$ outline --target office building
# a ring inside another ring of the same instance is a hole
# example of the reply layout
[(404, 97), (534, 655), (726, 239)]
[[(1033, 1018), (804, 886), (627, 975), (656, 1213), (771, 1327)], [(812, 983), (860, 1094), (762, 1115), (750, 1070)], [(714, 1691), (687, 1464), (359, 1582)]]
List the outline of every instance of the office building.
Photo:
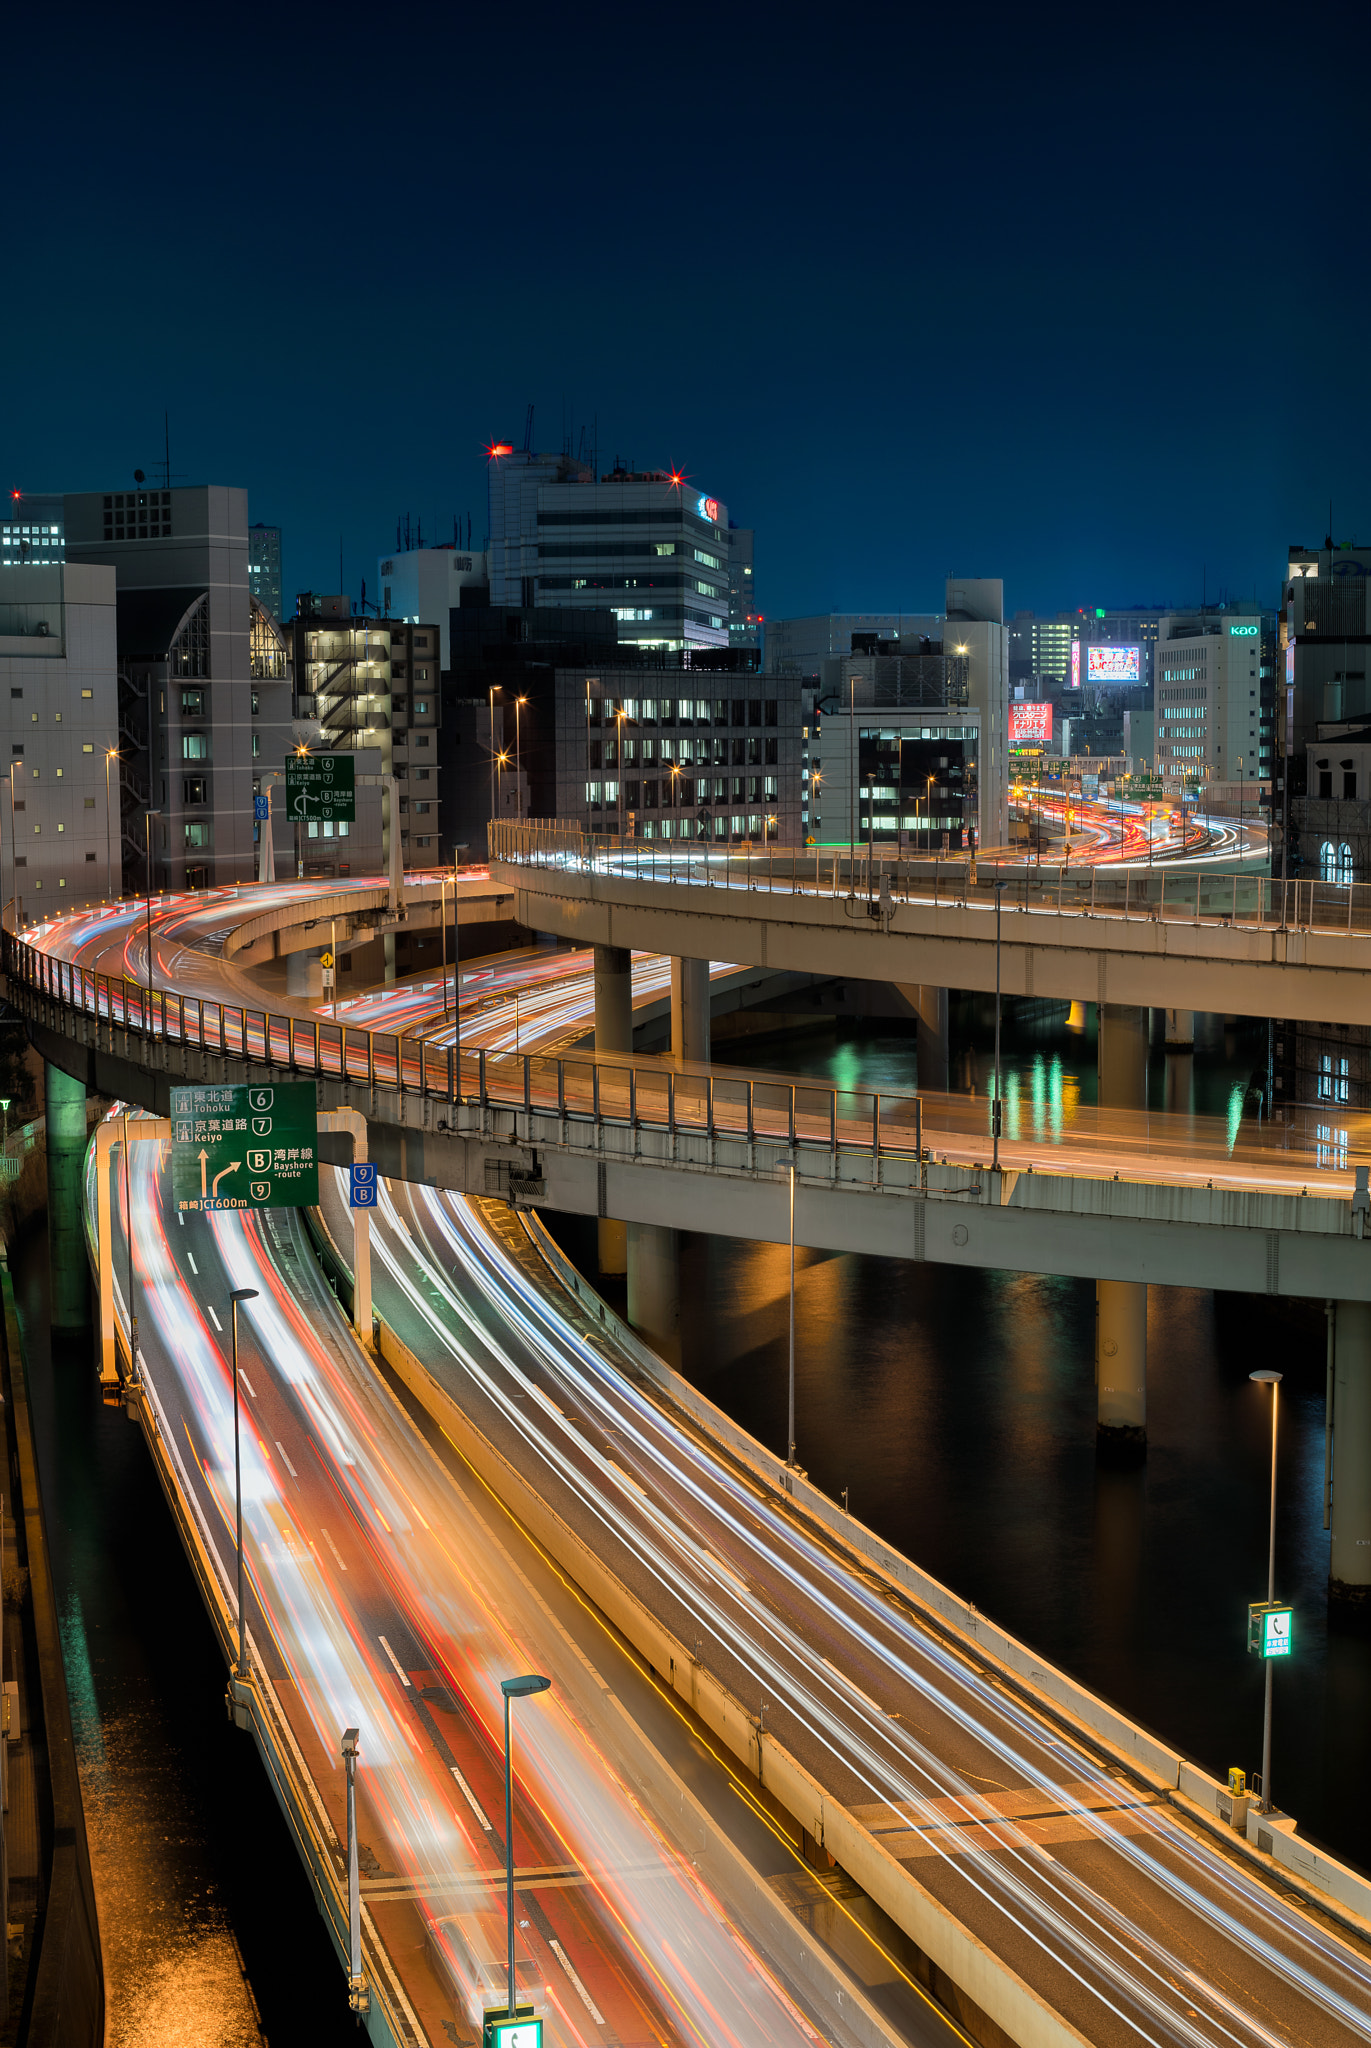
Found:
[(1330, 536), (1319, 550), (1292, 545), (1288, 551), (1284, 607), (1279, 632), (1277, 689), (1293, 688), (1293, 732), (1290, 737), (1292, 795), (1302, 795), (1306, 754), (1320, 724), (1349, 720), (1371, 710), (1367, 655), (1371, 639), (1371, 550), (1350, 542), (1335, 545)]
[(441, 723), (437, 624), (354, 615), (348, 596), (302, 593), (285, 628), (296, 719), (311, 750), (356, 753), (356, 775), (380, 777), (380, 844), (372, 846), (367, 836), (322, 825), (306, 834), (300, 851), (308, 872), (316, 874), (354, 872), (371, 865), (389, 867), (392, 830), (399, 829), (402, 866), (430, 867), (439, 861), (440, 808), (438, 735)]
[(630, 471), (619, 465), (597, 481), (591, 467), (572, 458), (513, 451), (493, 458), (489, 468), (490, 519), (489, 558), (491, 604), (515, 608), (612, 609), (622, 644), (666, 652), (729, 647), (729, 558), (727, 505), (664, 470)]
[(758, 606), (758, 596), (755, 584), (755, 529), (735, 526), (730, 522), (727, 538), (729, 588), (728, 641), (731, 649), (748, 651), (760, 663), (764, 621)]
[(282, 613), (281, 529), (258, 522), (249, 529), (248, 583), (251, 595), (271, 617), (279, 623)]
[[(559, 817), (554, 676), (559, 668), (617, 666), (622, 660), (616, 618), (609, 609), (462, 605), (449, 612), (450, 665), (444, 680), (442, 775), (442, 823), (446, 858), (461, 844), (485, 852), (487, 819), (493, 814)], [(681, 656), (658, 656), (661, 662), (680, 662)], [(510, 757), (502, 769), (497, 758), (502, 751)]]
[(873, 846), (880, 851), (900, 847), (960, 855), (974, 845), (979, 813), (978, 765), (982, 754), (980, 713), (966, 704), (919, 706), (876, 703), (873, 680), (853, 675), (845, 705), (811, 713), (804, 730), (802, 772), (805, 839), (823, 847)]
[(439, 621), (439, 667), (445, 674), (451, 666), (449, 613), (454, 609), (489, 604), (489, 578), (486, 553), (447, 547), (416, 547), (378, 557), (378, 608), (381, 616), (415, 624), (428, 620)]
[(816, 615), (769, 621), (766, 627), (766, 671), (774, 675), (792, 674), (818, 684), (824, 661), (850, 655), (857, 637), (868, 647), (876, 640), (896, 642), (905, 647), (925, 641), (942, 641), (942, 615), (893, 613)]
[(248, 587), (247, 494), (223, 485), (160, 489), (140, 485), (136, 490), (68, 494), (64, 500), (67, 560), (74, 564), (102, 563), (115, 569), (120, 690), (121, 778), (125, 879), (132, 887), (146, 886), (145, 816), (154, 813), (152, 885), (158, 888), (200, 887), (253, 879), (256, 858), (255, 785), (264, 764), (280, 765), (291, 741), (290, 694), (281, 631)]
[(800, 844), (802, 836), (801, 685), (796, 678), (764, 678), (745, 669), (711, 673), (676, 667), (604, 667), (556, 671), (557, 815), (596, 830), (654, 842)]
[(4, 516), (0, 518), (0, 568), (20, 566), (49, 566), (65, 560), (63, 498), (57, 494), (33, 494), (13, 490), (4, 503)]
[(964, 663), (966, 706), (979, 714), (979, 738), (976, 765), (977, 788), (978, 844), (982, 849), (1004, 846), (1009, 841), (1008, 710), (1009, 705), (1008, 636), (1003, 613), (1003, 584), (1001, 579), (948, 578), (946, 585), (946, 606), (943, 642), (945, 653)]
[(9, 721), (4, 763), (12, 788), (0, 788), (0, 805), (13, 814), (0, 820), (0, 840), (7, 842), (8, 860), (0, 853), (0, 898), (7, 902), (16, 896), (26, 916), (34, 917), (120, 893), (119, 781), (109, 757), (119, 742), (116, 579), (109, 567), (55, 564), (0, 568), (0, 701)]
[(1224, 781), (1260, 781), (1269, 770), (1269, 739), (1263, 740), (1262, 701), (1262, 622), (1259, 612), (1214, 611), (1162, 618), (1156, 648), (1155, 721), (1158, 772)]

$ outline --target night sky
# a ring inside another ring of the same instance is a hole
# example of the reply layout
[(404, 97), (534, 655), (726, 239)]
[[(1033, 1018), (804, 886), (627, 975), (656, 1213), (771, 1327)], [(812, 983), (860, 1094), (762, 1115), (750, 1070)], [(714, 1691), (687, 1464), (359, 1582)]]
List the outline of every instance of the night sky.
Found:
[(599, 465), (679, 466), (757, 531), (758, 590), (764, 612), (941, 607), (944, 574), (1003, 575), (1010, 611), (1240, 595), (1274, 598), (1286, 542), (1319, 540), (1368, 536), (1368, 9), (889, 7), (780, 8), (708, 1), (678, 6), (19, 9), (7, 19), (4, 485), (28, 489), (119, 488), (161, 463), (164, 409), (170, 411), (172, 481), (246, 484), (252, 517), (283, 526), (286, 591), (338, 588), (339, 536), (354, 597), (405, 511), (448, 540), (455, 512), (485, 536), (484, 441), (522, 438), (529, 401), (543, 449), (598, 422)]

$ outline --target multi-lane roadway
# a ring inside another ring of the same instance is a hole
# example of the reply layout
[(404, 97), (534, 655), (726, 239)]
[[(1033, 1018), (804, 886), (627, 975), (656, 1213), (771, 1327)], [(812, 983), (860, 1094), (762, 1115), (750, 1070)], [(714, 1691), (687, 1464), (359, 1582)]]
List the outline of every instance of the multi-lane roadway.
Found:
[[(1365, 1953), (1271, 1888), (1150, 1791), (1038, 1716), (964, 1645), (951, 1640), (680, 1416), (615, 1370), (553, 1280), (478, 1205), (398, 1182), (388, 1187), (373, 1252), (378, 1307), (489, 1438), (656, 1613), (929, 1891), (1090, 2040), (1187, 2045), (1371, 2041), (1371, 1970)], [(374, 1729), (368, 1820), (383, 1835), (402, 1897), (372, 1909), (422, 1915), (433, 1953), (468, 2014), (489, 1988), (491, 1930), (463, 1929), (463, 1901), (501, 1866), (491, 1821), (495, 1687), (503, 1666), (553, 1657), (534, 1616), (509, 1626), (510, 1581), (466, 1541), (440, 1475), (335, 1320), (294, 1222), (199, 1218), (168, 1228), (151, 1159), (135, 1184), (135, 1256), (158, 1356), (151, 1368), (192, 1451), (203, 1513), (228, 1542), (230, 1396), (221, 1323), (228, 1291), (249, 1284), (245, 1393), (252, 1418), (244, 1493), (260, 1640), (320, 1770), (350, 1720)], [(754, 1959), (740, 1963), (687, 1876), (615, 1804), (615, 1766), (542, 1705), (520, 1725), (542, 1869), (602, 1875), (607, 1839), (620, 1883), (587, 1883), (583, 1919), (529, 1921), (530, 1964), (586, 2039), (587, 2001), (623, 2025), (666, 2028), (665, 2039), (786, 2039), (804, 2023)], [(554, 1037), (583, 1029), (590, 992), (563, 961), (520, 1004), (519, 1029)], [(688, 1968), (649, 1968), (624, 1933), (630, 1902)], [(476, 1029), (497, 1044), (514, 1030), (513, 995), (488, 994)], [(191, 943), (195, 979), (213, 983), (214, 950)], [(704, 2014), (748, 2011), (741, 2032)], [(154, 974), (167, 972), (154, 918)]]

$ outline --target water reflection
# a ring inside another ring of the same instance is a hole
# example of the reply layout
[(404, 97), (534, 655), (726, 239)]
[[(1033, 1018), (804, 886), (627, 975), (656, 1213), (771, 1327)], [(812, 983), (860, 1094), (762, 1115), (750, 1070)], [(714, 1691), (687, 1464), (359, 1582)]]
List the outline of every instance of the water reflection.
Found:
[(46, 1243), (39, 1232), (12, 1252), (17, 1304), (28, 1357), (36, 1438), (83, 1800), (100, 1921), (108, 2005), (106, 2048), (257, 2048), (264, 2037), (332, 2046), (359, 2040), (346, 2011), (345, 1985), (253, 1742), (227, 1723), (223, 1705), (226, 1670), (142, 1439), (120, 1411), (103, 1409), (88, 1348), (49, 1351)]
[[(1364, 1772), (1371, 1697), (1371, 1643), (1326, 1629), (1327, 1541), (1322, 1529), (1324, 1332), (1321, 1304), (1156, 1287), (1149, 1294), (1149, 1456), (1141, 1470), (1101, 1470), (1094, 1455), (1093, 1281), (969, 1270), (801, 1250), (797, 1257), (797, 1429), (800, 1460), (831, 1497), (850, 1487), (852, 1510), (951, 1587), (1215, 1772), (1259, 1763), (1262, 1674), (1244, 1650), (1246, 1601), (1264, 1594), (1269, 1425), (1246, 1375), (1256, 1362), (1276, 1357), (1284, 1373), (1279, 1532), (1280, 1584), (1298, 1608), (1302, 1657), (1277, 1677), (1276, 1762), (1281, 1800), (1309, 1833), (1352, 1860), (1365, 1860), (1363, 1835), (1337, 1785)], [(683, 1357), (688, 1376), (762, 1441), (783, 1449), (786, 1393), (786, 1251), (700, 1235), (683, 1240)], [(1002, 1039), (1006, 1123), (1059, 1129), (1095, 1098), (1094, 1023), (1054, 1004), (1007, 1017)], [(1266, 1029), (1197, 1016), (1195, 1054), (1150, 1056), (1149, 1101), (1184, 1090), (1184, 1108), (1223, 1119), (1233, 1142), (1251, 1073), (1264, 1062)], [(913, 1031), (841, 1025), (833, 1034), (729, 1046), (730, 1062), (821, 1075), (854, 1088), (910, 1088), (914, 1079)], [(984, 1094), (993, 1080), (993, 1006), (975, 997), (953, 1000), (951, 1072)], [(576, 1253), (577, 1225), (549, 1217)]]

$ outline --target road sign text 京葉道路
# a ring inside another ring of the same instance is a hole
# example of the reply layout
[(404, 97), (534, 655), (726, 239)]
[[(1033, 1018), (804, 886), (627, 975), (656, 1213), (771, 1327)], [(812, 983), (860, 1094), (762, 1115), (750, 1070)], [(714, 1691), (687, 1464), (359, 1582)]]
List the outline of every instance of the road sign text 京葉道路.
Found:
[(292, 821), (320, 820), (355, 821), (355, 764), (352, 756), (343, 754), (289, 756), (284, 765), (287, 814)]
[(196, 1086), (171, 1090), (173, 1195), (179, 1211), (245, 1210), (312, 1205), (318, 1201), (318, 1155), (316, 1089), (312, 1081), (264, 1086)]

